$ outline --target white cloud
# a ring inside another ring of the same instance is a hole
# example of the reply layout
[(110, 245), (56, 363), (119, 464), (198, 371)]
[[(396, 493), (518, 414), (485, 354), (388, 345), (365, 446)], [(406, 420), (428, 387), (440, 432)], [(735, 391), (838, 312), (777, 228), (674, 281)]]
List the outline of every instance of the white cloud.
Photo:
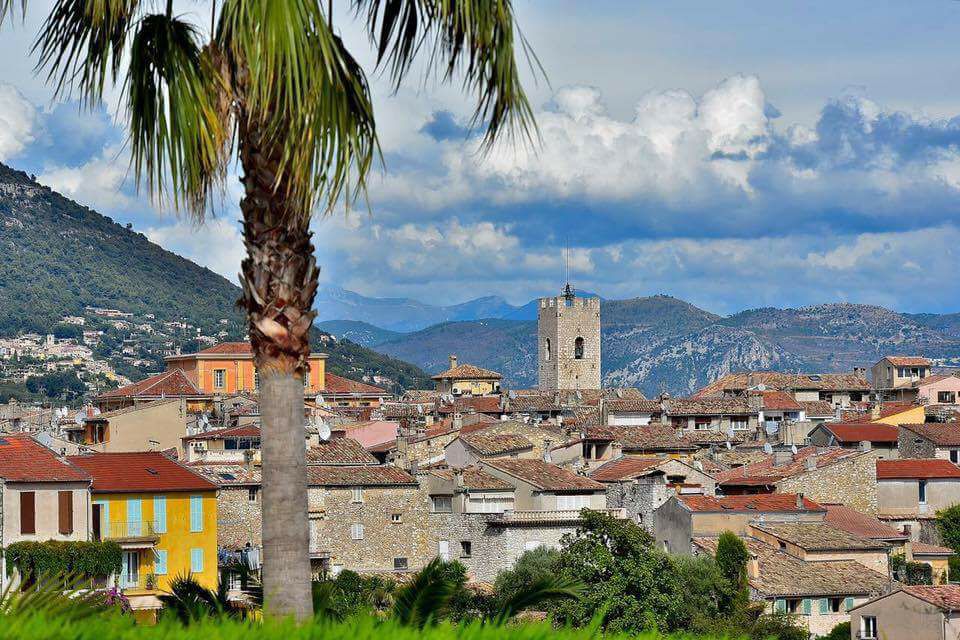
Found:
[(234, 282), (237, 281), (241, 261), (245, 254), (241, 231), (238, 225), (223, 218), (214, 218), (200, 225), (184, 220), (179, 220), (172, 224), (164, 226), (155, 226), (144, 230), (147, 238), (165, 248), (208, 268)]
[(86, 205), (110, 212), (138, 206), (137, 199), (124, 191), (131, 187), (133, 178), (128, 169), (128, 159), (119, 146), (111, 146), (104, 149), (101, 153), (80, 166), (50, 166), (38, 177), (38, 181), (63, 194)]
[(0, 161), (6, 161), (20, 154), (35, 139), (39, 122), (38, 110), (13, 86), (8, 84), (0, 84)]

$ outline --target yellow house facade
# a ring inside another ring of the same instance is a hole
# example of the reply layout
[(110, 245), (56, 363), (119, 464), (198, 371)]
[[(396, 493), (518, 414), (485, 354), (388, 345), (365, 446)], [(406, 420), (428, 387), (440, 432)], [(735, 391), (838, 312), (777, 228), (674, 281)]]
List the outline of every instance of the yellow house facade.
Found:
[(436, 391), (442, 394), (477, 396), (496, 394), (500, 393), (501, 381), (502, 377), (499, 373), (469, 364), (458, 364), (458, 357), (452, 354), (449, 358), (450, 369), (433, 376)]
[(158, 595), (169, 590), (172, 581), (179, 576), (191, 576), (205, 587), (215, 589), (218, 581), (217, 546), (217, 487), (213, 483), (159, 452), (96, 454), (70, 457), (70, 462), (85, 470), (93, 477), (91, 531), (93, 540), (115, 540), (123, 551), (121, 570), (116, 582), (129, 599), (134, 610), (150, 611), (160, 608)]

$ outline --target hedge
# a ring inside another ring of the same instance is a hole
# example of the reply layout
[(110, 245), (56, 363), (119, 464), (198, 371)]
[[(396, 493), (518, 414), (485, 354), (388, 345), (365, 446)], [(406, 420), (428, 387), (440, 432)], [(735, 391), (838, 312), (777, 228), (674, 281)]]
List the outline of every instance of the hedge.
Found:
[(59, 541), (52, 540), (43, 542), (31, 541), (23, 541), (10, 544), (4, 551), (7, 563), (7, 573), (11, 576), (15, 568), (22, 575), (35, 576), (61, 574), (87, 578), (104, 577), (119, 573), (122, 563), (122, 552), (120, 547), (115, 541)]

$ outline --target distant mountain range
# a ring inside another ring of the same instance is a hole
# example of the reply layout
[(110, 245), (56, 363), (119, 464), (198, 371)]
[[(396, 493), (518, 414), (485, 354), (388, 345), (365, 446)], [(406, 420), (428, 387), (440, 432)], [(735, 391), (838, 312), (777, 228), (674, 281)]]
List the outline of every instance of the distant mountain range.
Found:
[[(650, 396), (664, 390), (677, 394), (688, 393), (727, 373), (749, 369), (800, 370), (815, 372), (849, 371), (856, 366), (868, 366), (884, 355), (896, 353), (924, 354), (944, 365), (960, 365), (960, 314), (902, 314), (877, 306), (842, 303), (791, 309), (761, 308), (722, 317), (675, 298), (662, 295), (624, 300), (605, 300), (602, 304), (603, 381), (606, 385), (637, 386)], [(368, 298), (344, 292), (352, 300), (350, 321), (321, 321), (317, 326), (335, 335), (342, 335), (376, 350), (416, 364), (433, 374), (445, 368), (451, 352), (467, 362), (502, 372), (507, 386), (524, 387), (536, 384), (536, 301), (517, 307), (496, 298), (483, 298), (448, 307), (437, 307), (410, 300)], [(442, 313), (434, 324), (422, 327), (429, 309)], [(323, 311), (324, 315), (346, 311), (343, 307)], [(497, 315), (482, 316), (490, 309), (499, 310)], [(400, 319), (406, 310), (418, 309)], [(448, 317), (453, 309), (460, 318)]]

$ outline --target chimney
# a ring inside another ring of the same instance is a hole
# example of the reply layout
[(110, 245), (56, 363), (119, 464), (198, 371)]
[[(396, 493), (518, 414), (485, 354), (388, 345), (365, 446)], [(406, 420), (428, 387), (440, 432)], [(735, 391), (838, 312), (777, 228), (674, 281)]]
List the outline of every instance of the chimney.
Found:
[(463, 469), (455, 469), (453, 472), (455, 490), (459, 491), (463, 490), (464, 486)]
[(552, 455), (549, 447), (546, 447), (543, 452), (542, 459), (545, 463), (552, 463)]
[(455, 412), (452, 419), (452, 425), (453, 429), (458, 431), (463, 428), (463, 415), (459, 412)]
[(805, 510), (804, 501), (804, 493), (796, 493), (796, 508), (799, 510)]
[(817, 455), (809, 455), (805, 460), (805, 467), (807, 471), (812, 471), (817, 469)]
[(248, 449), (243, 451), (245, 470), (248, 474), (252, 474), (253, 470), (254, 451), (252, 449)]
[(747, 566), (748, 579), (758, 579), (760, 574), (758, 556), (751, 553)]
[(452, 369), (457, 367), (457, 364), (458, 360), (457, 355), (453, 354), (452, 353), (449, 357), (449, 362), (451, 370)]
[(872, 447), (872, 443), (868, 440), (864, 440), (859, 442), (858, 449), (863, 452), (871, 451)]
[(854, 368), (853, 366), (853, 371), (854, 375), (862, 376), (866, 377), (866, 368), (864, 367), (855, 366)]
[(871, 420), (877, 420), (880, 418), (881, 410), (881, 404), (876, 402), (871, 408)]

